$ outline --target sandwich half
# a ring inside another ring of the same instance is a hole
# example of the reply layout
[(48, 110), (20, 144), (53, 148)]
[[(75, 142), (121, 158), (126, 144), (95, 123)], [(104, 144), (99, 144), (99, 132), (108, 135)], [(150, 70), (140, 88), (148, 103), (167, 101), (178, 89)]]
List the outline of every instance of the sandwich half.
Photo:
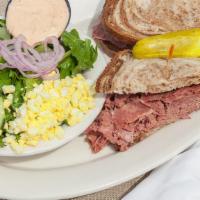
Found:
[(153, 35), (164, 34), (164, 33), (187, 29), (200, 27), (200, 0), (169, 0), (171, 1), (162, 0), (106, 0), (102, 13), (101, 19), (101, 23), (94, 28), (93, 37), (100, 41), (104, 43), (104, 46), (108, 46), (113, 52), (116, 46), (116, 50), (124, 49), (133, 45), (137, 41), (148, 36)]
[(150, 93), (160, 93), (169, 91), (194, 84), (200, 84), (200, 58), (182, 58), (162, 59), (158, 58), (146, 59), (134, 59), (132, 54), (130, 50), (125, 50), (117, 53), (115, 55), (104, 71), (98, 79), (96, 85), (96, 91), (99, 93), (111, 94), (112, 93), (123, 94)]
[(86, 132), (88, 140), (94, 152), (97, 152), (107, 145), (111, 145), (117, 150), (124, 151), (136, 143), (142, 140), (153, 133), (158, 129), (166, 125), (181, 119), (188, 119), (191, 113), (200, 109), (200, 58), (194, 58), (190, 59), (184, 58), (174, 58), (169, 60), (165, 59), (142, 59), (138, 60), (133, 58), (129, 50), (125, 50), (116, 54), (97, 81), (96, 88), (97, 92), (108, 94), (104, 107), (102, 111)]

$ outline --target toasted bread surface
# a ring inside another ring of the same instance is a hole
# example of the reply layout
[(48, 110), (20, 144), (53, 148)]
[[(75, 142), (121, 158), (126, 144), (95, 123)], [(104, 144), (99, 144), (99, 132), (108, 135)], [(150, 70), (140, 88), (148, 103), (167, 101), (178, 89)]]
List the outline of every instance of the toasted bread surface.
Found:
[(163, 0), (106, 0), (103, 11), (102, 18), (102, 22), (110, 34), (117, 38), (121, 41), (128, 44), (134, 44), (136, 41), (141, 39), (150, 35), (164, 34), (165, 33), (174, 31), (200, 27), (200, 0), (167, 0), (169, 1)]
[(200, 84), (200, 58), (174, 58), (169, 60), (156, 58), (157, 59), (134, 59), (131, 52), (128, 50), (123, 50), (125, 51), (118, 52), (113, 58), (97, 81), (96, 86), (96, 92), (111, 94), (109, 93), (125, 94), (148, 93), (160, 93), (169, 91), (184, 87), (193, 85)]
[[(143, 38), (147, 36), (148, 35), (162, 34), (167, 31), (162, 27), (154, 24), (149, 23), (149, 21), (144, 18), (140, 17), (142, 16), (138, 17), (136, 14), (136, 8), (133, 0), (124, 0), (122, 6), (122, 12), (123, 18), (122, 18), (125, 24), (130, 28), (136, 32), (140, 33), (139, 37), (137, 38)], [(134, 7), (135, 9), (133, 13), (133, 11)]]
[(123, 50), (125, 51), (116, 52), (111, 60), (111, 61), (107, 66), (103, 72), (98, 79), (96, 83), (96, 91), (99, 92), (109, 91), (111, 89), (112, 85), (112, 79), (113, 79), (115, 75), (123, 64), (123, 56), (128, 56), (130, 52), (129, 50)]
[[(130, 44), (134, 44), (136, 40), (136, 39), (135, 35), (131, 33), (131, 30), (126, 29), (123, 24), (119, 25), (120, 23), (119, 19), (121, 14), (119, 10), (118, 10), (123, 0), (106, 0), (106, 2), (104, 6), (102, 17), (102, 23), (105, 27), (108, 32), (112, 35), (125, 43)], [(114, 13), (116, 17), (118, 15), (119, 18), (117, 20), (113, 18), (113, 15)], [(116, 13), (119, 12), (118, 14)]]

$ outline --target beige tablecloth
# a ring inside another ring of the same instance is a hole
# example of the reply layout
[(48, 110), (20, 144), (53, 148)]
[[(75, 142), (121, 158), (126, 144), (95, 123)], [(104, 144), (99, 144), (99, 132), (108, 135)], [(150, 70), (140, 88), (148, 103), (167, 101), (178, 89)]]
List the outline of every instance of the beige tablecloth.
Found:
[[(137, 185), (144, 177), (145, 176), (141, 176), (140, 178), (134, 179), (130, 181), (120, 185), (103, 191), (89, 195), (83, 196), (84, 197), (73, 198), (73, 200), (120, 200), (122, 196), (123, 196), (129, 191)], [(5, 11), (7, 4), (9, 0), (0, 0), (0, 15), (3, 15)]]

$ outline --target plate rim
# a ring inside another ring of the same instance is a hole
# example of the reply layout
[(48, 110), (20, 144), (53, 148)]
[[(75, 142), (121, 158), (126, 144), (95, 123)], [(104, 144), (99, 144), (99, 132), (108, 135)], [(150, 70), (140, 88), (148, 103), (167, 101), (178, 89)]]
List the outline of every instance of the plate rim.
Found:
[[(116, 175), (117, 172), (113, 173), (116, 174), (108, 181), (109, 178), (107, 176), (106, 180), (102, 178), (100, 182), (97, 187), (97, 183), (92, 185), (94, 186), (87, 189), (77, 190), (76, 191), (71, 193), (67, 190), (63, 190), (63, 194), (58, 195), (58, 194), (53, 195), (53, 194), (48, 195), (34, 196), (31, 197), (26, 194), (25, 195), (21, 194), (17, 194), (17, 198), (16, 199), (16, 194), (14, 195), (6, 194), (0, 191), (0, 196), (1, 198), (21, 200), (39, 200), (43, 199), (43, 200), (71, 198), (77, 197), (97, 192), (101, 191), (120, 184), (130, 180), (139, 176), (145, 173), (166, 162), (189, 147), (200, 138), (200, 126), (198, 129), (199, 134), (198, 135), (197, 133), (195, 137), (189, 139), (184, 145), (179, 146), (179, 148), (170, 153), (165, 153), (168, 155), (166, 156), (165, 156), (161, 159), (153, 162), (145, 168), (142, 169), (135, 172), (130, 169), (135, 167), (133, 166), (135, 165), (129, 166), (129, 171), (132, 171), (132, 173), (128, 172), (127, 173), (123, 173), (123, 177), (122, 179), (122, 175), (118, 174)], [(46, 172), (45, 172), (47, 176), (52, 175), (53, 172), (55, 174), (54, 175), (58, 173), (62, 173), (63, 176), (67, 176), (66, 175), (64, 170), (79, 171), (81, 167), (84, 171), (89, 167), (90, 169), (98, 167), (102, 161), (103, 160), (104, 161), (104, 165), (109, 166), (107, 165), (114, 161), (110, 160), (109, 156), (102, 159), (100, 159), (90, 162), (78, 165), (79, 166), (72, 166), (53, 169), (46, 170)], [(34, 172), (34, 170), (26, 170), (16, 169), (12, 167), (8, 167), (7, 170), (10, 170), (10, 172), (26, 174), (27, 173)], [(111, 155), (115, 157), (115, 163), (118, 158), (119, 154), (121, 154), (120, 157), (124, 154), (129, 154), (129, 150), (128, 152)], [(35, 175), (39, 176), (40, 173), (44, 173), (44, 171), (42, 170), (37, 170)], [(88, 174), (84, 174), (85, 176), (89, 175), (89, 171)], [(145, 140), (140, 143), (145, 143)], [(154, 137), (153, 136), (153, 135), (149, 137), (150, 138)], [(0, 171), (2, 167), (3, 166), (0, 166)], [(112, 168), (113, 167), (108, 168), (111, 170)], [(158, 133), (159, 135), (163, 133)], [(197, 130), (194, 131), (197, 132)], [(125, 165), (124, 163), (123, 166)]]
[[(66, 187), (62, 195), (58, 195), (56, 194), (48, 196), (49, 195), (37, 196), (38, 197), (33, 196), (31, 197), (24, 194), (17, 195), (17, 199), (15, 194), (11, 195), (0, 190), (0, 196), (1, 198), (21, 200), (47, 200), (71, 198), (85, 195), (93, 193), (112, 187), (120, 184), (138, 176), (146, 172), (151, 170), (169, 160), (176, 155), (184, 150), (191, 145), (200, 138), (200, 127), (198, 127), (194, 130), (190, 130), (197, 133), (194, 137), (190, 137), (184, 145), (181, 145), (172, 152), (170, 154), (166, 152), (162, 159), (155, 161), (149, 165), (142, 169), (133, 172), (134, 165), (132, 164), (129, 168), (129, 170), (126, 175), (114, 172), (115, 176), (102, 178), (102, 179), (98, 185), (94, 184), (93, 183), (93, 187), (82, 189), (81, 191), (77, 189), (77, 191), (70, 194)], [(94, 168), (94, 166), (99, 166), (102, 161), (105, 166), (107, 163), (112, 164), (112, 158), (110, 162), (104, 162), (109, 160), (109, 157), (102, 159), (78, 165), (78, 166), (65, 167), (53, 170), (49, 170), (45, 172), (41, 170), (38, 170), (38, 173), (43, 173), (50, 177), (54, 177), (53, 174), (56, 174), (56, 170), (61, 178), (62, 171), (65, 176), (68, 175), (63, 171), (67, 170), (69, 171), (73, 169), (77, 172), (83, 167), (87, 168), (89, 165), (89, 169)], [(12, 175), (12, 173), (16, 173), (15, 175), (20, 177), (20, 174), (35, 174), (36, 172), (29, 170), (23, 170), (12, 168), (7, 168), (8, 172)], [(129, 154), (132, 148), (126, 152), (117, 154), (119, 153), (114, 154), (115, 159), (116, 161), (119, 155), (123, 157), (127, 154)], [(151, 138), (156, 137), (163, 133), (158, 133), (153, 135), (148, 138), (140, 143), (139, 144), (144, 143)], [(5, 167), (0, 165), (0, 171), (2, 172)], [(4, 184), (2, 178), (2, 183), (0, 180), (0, 185)], [(122, 163), (125, 168), (127, 163)], [(71, 180), (68, 181), (67, 176), (65, 181), (71, 182)], [(108, 168), (112, 171), (112, 166)], [(3, 172), (2, 176), (5, 176)], [(10, 177), (12, 181), (13, 177)], [(79, 176), (75, 178), (80, 178)], [(91, 176), (91, 174), (87, 173)], [(86, 176), (87, 174), (83, 174)], [(74, 175), (78, 176), (77, 174)], [(96, 174), (93, 175), (97, 176)]]

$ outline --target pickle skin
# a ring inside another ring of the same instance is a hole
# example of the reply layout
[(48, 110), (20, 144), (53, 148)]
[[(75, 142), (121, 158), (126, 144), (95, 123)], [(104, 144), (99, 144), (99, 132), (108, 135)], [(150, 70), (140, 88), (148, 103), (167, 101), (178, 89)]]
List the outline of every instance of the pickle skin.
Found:
[(159, 35), (148, 37), (137, 42), (132, 51), (134, 57), (139, 59), (146, 58), (167, 58), (169, 57), (170, 49), (173, 45), (174, 48), (172, 57), (187, 58), (193, 58), (200, 57), (200, 28), (194, 28), (196, 29), (192, 29), (181, 31), (173, 32), (161, 35)]

